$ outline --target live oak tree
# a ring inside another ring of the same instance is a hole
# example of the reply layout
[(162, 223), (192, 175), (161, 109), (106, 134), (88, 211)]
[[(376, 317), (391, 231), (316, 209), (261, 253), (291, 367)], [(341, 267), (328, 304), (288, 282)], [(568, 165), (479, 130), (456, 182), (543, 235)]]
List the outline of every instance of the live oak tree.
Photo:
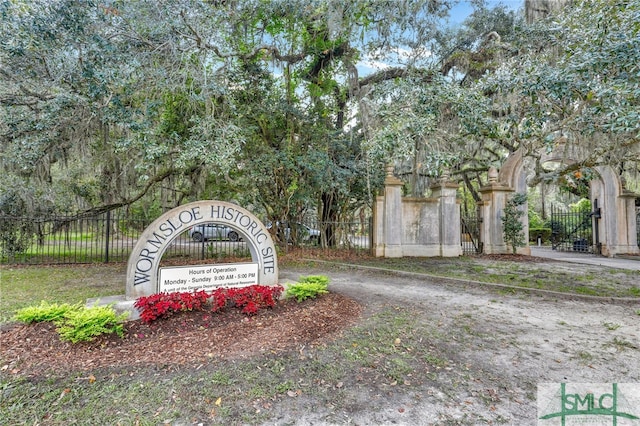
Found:
[(510, 43), (517, 35), (516, 28), (523, 22), (516, 12), (502, 7), (491, 9), (479, 6), (462, 26), (441, 28), (434, 32), (431, 53), (421, 69), (414, 69), (407, 79), (390, 82), (377, 88), (369, 99), (373, 117), (369, 122), (371, 138), (368, 145), (371, 155), (381, 158), (391, 158), (396, 161), (399, 174), (406, 176), (413, 196), (423, 196), (428, 185), (445, 170), (450, 171), (454, 179), (465, 182), (478, 201), (476, 180), (492, 165), (499, 166), (505, 154), (516, 150), (506, 127), (492, 114), (492, 99), (477, 84), (478, 79), (498, 67), (504, 58), (513, 54)]
[[(525, 5), (528, 24), (515, 15), (498, 9), (488, 10), (479, 8), (460, 29), (445, 31), (437, 37), (439, 44), (436, 50), (440, 61), (429, 78), (419, 75), (410, 82), (400, 81), (381, 92), (370, 108), (375, 114), (370, 131), (370, 147), (378, 156), (404, 162), (414, 195), (422, 195), (425, 188), (418, 183), (421, 176), (434, 177), (447, 167), (473, 191), (472, 179), (482, 183), (482, 172), (492, 165), (499, 168), (508, 154), (520, 149), (537, 163), (530, 184), (542, 181), (564, 181), (570, 175), (573, 187), (580, 188), (576, 176), (588, 176), (594, 166), (607, 164), (638, 177), (639, 143), (638, 96), (640, 92), (637, 63), (639, 35), (637, 2), (594, 1), (555, 2), (550, 9), (546, 1), (528, 0)], [(555, 151), (564, 162), (558, 167), (550, 168), (541, 161), (541, 155)]]
[[(519, 54), (506, 60), (494, 73), (487, 75), (480, 84), (485, 91), (496, 94), (510, 109), (511, 113), (502, 119), (513, 128), (513, 137), (529, 156), (537, 160), (536, 174), (531, 183), (559, 180), (564, 176), (587, 175), (592, 168), (599, 165), (610, 165), (621, 172), (637, 172), (640, 155), (639, 143), (640, 125), (638, 104), (640, 97), (640, 77), (638, 73), (640, 32), (637, 22), (640, 15), (640, 5), (636, 2), (605, 1), (572, 2), (558, 13), (529, 26), (519, 42)], [(541, 154), (557, 152), (568, 161), (550, 168), (540, 161)]]
[[(188, 181), (226, 147), (219, 148), (208, 158), (192, 160), (193, 150), (187, 149), (190, 139), (180, 138), (181, 132), (171, 128), (181, 95), (195, 90), (187, 75), (194, 64), (178, 52), (176, 37), (160, 21), (156, 8), (125, 9), (129, 3), (108, 6), (91, 2), (53, 1), (3, 2), (2, 58), (0, 73), (2, 80), (0, 101), (3, 116), (2, 141), (2, 163), (6, 170), (25, 186), (40, 188), (40, 192), (49, 193), (60, 210), (77, 205), (80, 211), (102, 211), (135, 202), (168, 179)], [(196, 102), (183, 102), (182, 126), (192, 126), (189, 115), (201, 108)], [(157, 27), (144, 26), (156, 19)], [(204, 146), (212, 141), (202, 139)]]
[[(359, 104), (369, 87), (405, 75), (406, 68), (395, 68), (361, 77), (355, 63), (363, 56), (373, 54), (381, 58), (394, 53), (404, 42), (419, 47), (442, 6), (430, 1), (395, 2), (392, 9), (389, 4), (373, 1), (348, 2), (344, 1), (322, 2), (272, 1), (234, 9), (243, 19), (236, 24), (243, 36), (236, 38), (244, 44), (231, 48), (232, 53), (225, 54), (217, 43), (199, 43), (200, 47), (242, 64), (251, 63), (252, 69), (263, 69), (267, 62), (281, 76), (270, 89), (278, 92), (275, 99), (268, 95), (271, 105), (279, 108), (266, 116), (276, 120), (258, 122), (259, 132), (244, 153), (264, 152), (245, 158), (249, 175), (255, 172), (273, 185), (263, 185), (258, 188), (259, 197), (271, 220), (296, 219), (309, 204), (318, 205), (318, 217), (324, 224), (337, 222), (359, 207), (370, 204), (373, 191), (380, 181), (382, 168), (372, 164), (362, 151), (361, 144), (363, 136), (355, 114), (363, 114)], [(330, 244), (337, 242), (332, 227), (323, 228), (323, 241)], [(193, 38), (197, 41), (206, 39), (201, 29), (191, 27)], [(413, 29), (420, 35), (409, 37), (404, 33)]]
[[(527, 26), (517, 12), (480, 7), (457, 32), (440, 27), (450, 2), (427, 0), (238, 1), (150, 0), (135, 1), (12, 0), (0, 2), (0, 159), (4, 174), (0, 186), (0, 207), (11, 205), (2, 212), (35, 212), (34, 205), (91, 212), (144, 204), (138, 211), (158, 211), (197, 197), (223, 198), (262, 210), (270, 220), (297, 220), (315, 208), (321, 220), (336, 221), (371, 203), (386, 164), (396, 163), (416, 194), (422, 193), (429, 179), (447, 169), (462, 182), (481, 181), (483, 171), (492, 165), (499, 167), (507, 154), (521, 148), (534, 157), (563, 138), (587, 152), (583, 163), (556, 170), (536, 169), (538, 181), (577, 168), (612, 163), (627, 171), (638, 167), (638, 13), (638, 2), (583, 1)], [(385, 63), (385, 67), (363, 72), (363, 63)], [(330, 229), (324, 240), (334, 240)]]
[(163, 209), (198, 194), (227, 192), (225, 197), (263, 206), (270, 219), (295, 218), (311, 206), (318, 205), (320, 218), (333, 222), (358, 206), (368, 204), (381, 176), (381, 168), (367, 161), (360, 147), (363, 136), (355, 114), (364, 89), (405, 74), (403, 66), (361, 77), (355, 65), (364, 56), (373, 55), (382, 60), (406, 44), (419, 52), (425, 35), (445, 9), (446, 2), (406, 1), (391, 4), (375, 1), (173, 1), (161, 2), (23, 1), (2, 2), (2, 52), (0, 103), (2, 107), (2, 164), (22, 184), (45, 190), (60, 209), (74, 205), (83, 212), (96, 212), (155, 198), (162, 192)]

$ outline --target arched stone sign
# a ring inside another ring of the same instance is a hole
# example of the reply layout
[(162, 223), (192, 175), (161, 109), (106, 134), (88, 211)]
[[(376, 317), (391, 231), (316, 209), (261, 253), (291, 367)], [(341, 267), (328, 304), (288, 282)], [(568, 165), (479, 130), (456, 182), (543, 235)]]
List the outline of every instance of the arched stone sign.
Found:
[(194, 202), (180, 206), (167, 212), (154, 221), (142, 234), (135, 245), (129, 258), (127, 269), (126, 294), (126, 299), (130, 300), (158, 293), (158, 269), (161, 258), (171, 242), (190, 227), (200, 224), (210, 222), (228, 226), (237, 231), (248, 245), (253, 262), (258, 263), (258, 283), (262, 285), (278, 285), (278, 272), (276, 250), (269, 231), (252, 213), (232, 203), (210, 200)]

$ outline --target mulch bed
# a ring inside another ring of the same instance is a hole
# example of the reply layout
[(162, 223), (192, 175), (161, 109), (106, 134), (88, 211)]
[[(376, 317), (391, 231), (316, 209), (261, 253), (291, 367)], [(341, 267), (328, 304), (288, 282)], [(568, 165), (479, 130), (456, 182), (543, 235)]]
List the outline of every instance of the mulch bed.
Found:
[(88, 371), (100, 368), (136, 366), (199, 365), (218, 359), (240, 358), (313, 346), (322, 343), (356, 321), (362, 311), (362, 306), (355, 301), (336, 293), (330, 293), (320, 297), (299, 303), (294, 300), (281, 301), (274, 308), (260, 311), (255, 316), (247, 317), (238, 310), (230, 309), (214, 313), (203, 311), (182, 312), (172, 317), (146, 324), (140, 321), (133, 321), (125, 323), (125, 337), (121, 338), (115, 335), (101, 336), (93, 341), (74, 344), (60, 340), (53, 323), (42, 323), (30, 325), (15, 323), (3, 326), (0, 332), (0, 373), (24, 376), (33, 376), (68, 373), (72, 371)]

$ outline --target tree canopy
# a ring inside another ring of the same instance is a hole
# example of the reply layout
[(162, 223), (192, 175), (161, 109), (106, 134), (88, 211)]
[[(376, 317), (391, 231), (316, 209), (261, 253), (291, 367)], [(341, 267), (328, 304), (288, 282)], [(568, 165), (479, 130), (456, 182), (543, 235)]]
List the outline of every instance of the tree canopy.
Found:
[(637, 2), (608, 1), (583, 1), (564, 9), (564, 13), (527, 28), (518, 48), (521, 53), (505, 61), (495, 72), (485, 77), (480, 83), (483, 90), (498, 94), (497, 99), (512, 99), (510, 112), (517, 111), (508, 121), (513, 124), (513, 137), (530, 155), (539, 158), (541, 153), (564, 150), (563, 155), (576, 156), (577, 164), (565, 164), (560, 170), (546, 170), (543, 163), (539, 165), (537, 181), (579, 167), (592, 167), (605, 164), (614, 166), (620, 170), (638, 170), (640, 125), (639, 115), (640, 75), (640, 27), (638, 23), (640, 7)]
[(539, 163), (536, 180), (550, 179), (573, 168), (612, 164), (624, 171), (638, 170), (639, 154), (640, 7), (636, 2), (580, 1), (545, 18), (526, 22), (523, 12), (499, 6), (491, 9), (474, 0), (475, 11), (460, 27), (447, 26), (444, 19), (454, 1), (416, 0), (194, 0), (142, 1), (2, 0), (0, 4), (0, 161), (4, 172), (0, 187), (0, 214), (32, 214), (45, 210), (92, 212), (143, 203), (148, 215), (195, 198), (219, 198), (261, 210), (268, 220), (296, 220), (311, 212), (327, 222), (344, 218), (370, 203), (382, 181), (383, 165), (394, 163), (413, 194), (422, 195), (431, 179), (448, 169), (453, 177), (472, 186), (490, 166), (499, 167), (509, 153), (521, 148), (533, 157), (571, 144), (584, 152), (579, 164), (551, 170)]

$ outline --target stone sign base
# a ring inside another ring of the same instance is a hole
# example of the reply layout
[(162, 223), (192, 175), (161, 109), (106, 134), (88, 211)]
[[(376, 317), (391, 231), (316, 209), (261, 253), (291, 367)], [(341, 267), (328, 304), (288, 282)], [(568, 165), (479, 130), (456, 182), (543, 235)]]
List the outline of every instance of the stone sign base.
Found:
[(111, 305), (118, 315), (124, 313), (128, 313), (127, 321), (132, 321), (140, 319), (140, 313), (134, 306), (135, 300), (127, 300), (125, 295), (117, 295), (115, 296), (108, 296), (97, 298), (93, 298), (87, 299), (86, 307), (99, 306), (107, 306)]

